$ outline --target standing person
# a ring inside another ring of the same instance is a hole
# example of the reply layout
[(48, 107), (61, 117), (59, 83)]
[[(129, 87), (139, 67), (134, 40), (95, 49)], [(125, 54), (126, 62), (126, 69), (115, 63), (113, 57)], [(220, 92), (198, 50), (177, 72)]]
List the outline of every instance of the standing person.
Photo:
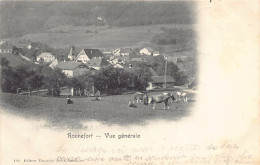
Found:
[(143, 102), (145, 107), (148, 107), (148, 96), (146, 92), (143, 97)]
[(17, 88), (17, 92), (16, 94), (17, 96), (20, 92), (21, 88)]

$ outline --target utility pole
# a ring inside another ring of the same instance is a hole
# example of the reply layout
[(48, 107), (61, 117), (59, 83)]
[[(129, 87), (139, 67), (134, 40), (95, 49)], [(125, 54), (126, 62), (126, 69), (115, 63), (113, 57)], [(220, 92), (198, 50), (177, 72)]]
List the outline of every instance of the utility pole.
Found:
[(165, 90), (167, 87), (166, 86), (167, 82), (166, 84), (167, 79), (166, 81), (167, 68), (167, 56), (164, 56), (165, 60), (165, 71), (164, 76), (165, 88), (164, 86)]

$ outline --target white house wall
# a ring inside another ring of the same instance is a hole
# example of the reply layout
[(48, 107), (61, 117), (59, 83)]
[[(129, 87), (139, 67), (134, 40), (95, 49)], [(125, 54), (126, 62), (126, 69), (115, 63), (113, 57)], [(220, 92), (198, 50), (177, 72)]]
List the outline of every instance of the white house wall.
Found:
[(63, 73), (68, 77), (73, 77), (73, 71), (71, 70), (62, 70)]
[(86, 55), (84, 50), (82, 50), (77, 57), (76, 61), (79, 62), (88, 63), (86, 62), (90, 60), (87, 55)]
[(44, 53), (40, 54), (39, 56), (37, 56), (36, 60), (39, 61), (40, 61), (42, 58), (44, 62), (52, 62), (55, 58), (52, 54), (48, 53)]
[(150, 52), (145, 48), (140, 50), (140, 54), (145, 55), (151, 55), (151, 52)]

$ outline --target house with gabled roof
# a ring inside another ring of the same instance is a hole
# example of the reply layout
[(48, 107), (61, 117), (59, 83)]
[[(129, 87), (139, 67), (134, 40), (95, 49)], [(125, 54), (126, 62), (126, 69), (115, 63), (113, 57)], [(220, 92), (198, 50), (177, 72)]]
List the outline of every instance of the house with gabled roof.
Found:
[(77, 76), (82, 75), (90, 71), (90, 68), (88, 66), (81, 62), (69, 61), (62, 61), (64, 62), (59, 62), (57, 66), (56, 64), (56, 68), (57, 68), (61, 69), (64, 74), (68, 77), (73, 77)]
[(57, 58), (53, 60), (49, 65), (49, 67), (53, 69), (57, 66), (59, 62), (58, 62)]
[(143, 58), (139, 57), (134, 57), (136, 58), (133, 58), (129, 61), (132, 62), (144, 62)]
[(77, 62), (81, 62), (86, 63), (91, 59), (94, 57), (104, 57), (103, 53), (98, 49), (82, 49), (78, 55), (75, 60)]
[(118, 48), (114, 50), (113, 53), (115, 56), (129, 56), (130, 54), (133, 50), (130, 48)]
[(159, 56), (160, 54), (160, 52), (159, 51), (155, 51), (151, 54), (153, 54), (153, 56)]
[(46, 63), (51, 62), (55, 59), (55, 55), (54, 57), (51, 53), (45, 52), (42, 53), (36, 57), (36, 59), (38, 62), (42, 60), (44, 62), (48, 62)]
[(144, 48), (139, 51), (141, 55), (153, 55), (154, 50), (150, 47), (145, 47), (147, 48)]
[(152, 76), (159, 76), (154, 70), (154, 69), (150, 67), (148, 68), (150, 73), (151, 73)]
[(114, 68), (125, 68), (123, 66), (117, 63), (118, 64), (113, 65)]
[(101, 50), (103, 54), (108, 55), (112, 55), (114, 50), (113, 48), (104, 48)]
[(13, 47), (14, 46), (8, 43), (2, 43), (0, 46), (0, 53), (12, 53)]
[(87, 65), (92, 68), (96, 70), (100, 70), (102, 68), (110, 65), (108, 61), (107, 63), (106, 59), (105, 61), (104, 58), (100, 57), (93, 57), (93, 58), (89, 60), (86, 64)]

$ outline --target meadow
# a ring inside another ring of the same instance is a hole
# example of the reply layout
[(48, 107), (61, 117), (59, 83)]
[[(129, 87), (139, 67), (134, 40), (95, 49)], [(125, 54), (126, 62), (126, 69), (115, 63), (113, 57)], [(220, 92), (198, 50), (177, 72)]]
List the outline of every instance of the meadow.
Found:
[(153, 36), (157, 34), (162, 32), (160, 28), (187, 29), (191, 29), (194, 27), (190, 25), (170, 24), (166, 25), (162, 24), (160, 25), (134, 26), (127, 27), (103, 26), (97, 26), (93, 25), (89, 26), (73, 26), (69, 25), (56, 27), (37, 33), (31, 33), (18, 38), (14, 38), (11, 40), (15, 41), (28, 40), (46, 43), (51, 46), (57, 48), (67, 48), (73, 45), (78, 49), (87, 48), (116, 48), (123, 47), (140, 48), (146, 46), (150, 46), (154, 47), (158, 46), (150, 43)]
[[(93, 101), (93, 97), (76, 97), (72, 98), (74, 104), (66, 104), (66, 97), (45, 97), (29, 95), (19, 95), (4, 93), (1, 92), (1, 106), (6, 112), (20, 116), (21, 116), (27, 119), (42, 120), (46, 121), (46, 127), (61, 129), (81, 129), (85, 127), (82, 123), (88, 121), (97, 121), (109, 125), (119, 125), (123, 126), (134, 125), (143, 125), (152, 120), (162, 119), (163, 120), (179, 120), (190, 114), (190, 108), (195, 104), (195, 95), (190, 93), (189, 94), (190, 102), (174, 102), (168, 111), (163, 109), (163, 104), (157, 104), (155, 111), (150, 104), (148, 108), (145, 108), (143, 104), (138, 104), (136, 108), (128, 107), (128, 101), (133, 99), (133, 94), (106, 96), (102, 97), (101, 101)], [(156, 94), (156, 91), (148, 94), (149, 95)]]

